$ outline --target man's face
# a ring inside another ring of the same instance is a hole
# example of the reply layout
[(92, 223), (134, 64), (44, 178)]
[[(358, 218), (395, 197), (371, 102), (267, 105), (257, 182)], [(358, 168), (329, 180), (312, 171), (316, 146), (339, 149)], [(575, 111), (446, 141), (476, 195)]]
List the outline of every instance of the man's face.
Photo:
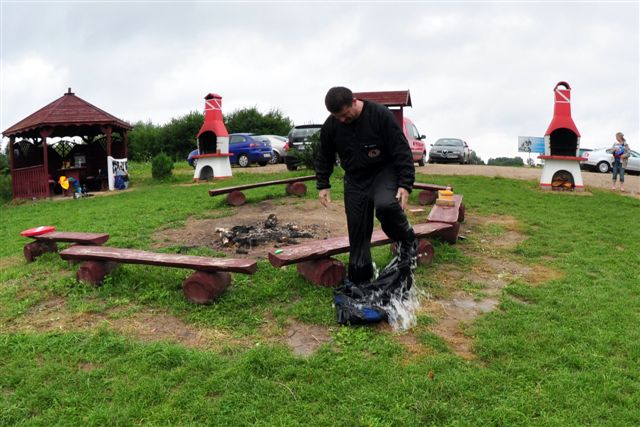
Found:
[(349, 124), (358, 117), (358, 113), (356, 105), (356, 100), (354, 99), (350, 105), (344, 106), (342, 110), (337, 113), (331, 113), (332, 116), (342, 123)]

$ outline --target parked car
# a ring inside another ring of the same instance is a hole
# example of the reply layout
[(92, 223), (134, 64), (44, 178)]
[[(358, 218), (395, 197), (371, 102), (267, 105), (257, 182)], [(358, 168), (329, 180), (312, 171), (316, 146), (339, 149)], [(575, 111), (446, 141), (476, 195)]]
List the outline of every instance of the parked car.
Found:
[(194, 149), (196, 150), (191, 151), (188, 156), (187, 159), (188, 164), (195, 169), (196, 167), (197, 162), (197, 158), (194, 158), (194, 156), (199, 155), (199, 149)]
[(292, 128), (288, 135), (288, 141), (285, 147), (284, 163), (285, 163), (288, 170), (293, 171), (297, 170), (300, 160), (292, 154), (292, 150), (302, 151), (310, 144), (311, 140), (310, 140), (313, 135), (320, 131), (322, 125), (316, 124), (310, 124), (308, 125), (299, 125)]
[(273, 155), (270, 163), (275, 164), (283, 162), (285, 151), (284, 147), (288, 141), (287, 137), (275, 135), (259, 135), (258, 138), (264, 138), (268, 139), (271, 145), (273, 151)]
[(440, 138), (432, 146), (429, 153), (429, 163), (448, 162), (457, 162), (461, 164), (470, 163), (470, 150), (466, 141), (456, 138)]
[(426, 146), (423, 140), (426, 138), (425, 135), (421, 135), (418, 131), (416, 127), (410, 119), (404, 116), (403, 121), (403, 131), (409, 143), (411, 149), (414, 162), (417, 162), (419, 166), (424, 166), (427, 160)]
[(253, 163), (257, 163), (261, 166), (266, 166), (272, 157), (272, 150), (271, 145), (268, 139), (259, 137), (248, 133), (229, 134), (229, 150), (231, 154), (230, 161), (232, 165), (236, 164), (242, 167), (248, 167)]
[[(582, 156), (588, 159), (580, 163), (585, 168), (603, 173), (611, 172), (613, 160), (613, 155), (606, 151), (610, 148), (602, 148), (584, 152)], [(625, 172), (636, 173), (640, 173), (640, 153), (632, 150), (628, 162)]]

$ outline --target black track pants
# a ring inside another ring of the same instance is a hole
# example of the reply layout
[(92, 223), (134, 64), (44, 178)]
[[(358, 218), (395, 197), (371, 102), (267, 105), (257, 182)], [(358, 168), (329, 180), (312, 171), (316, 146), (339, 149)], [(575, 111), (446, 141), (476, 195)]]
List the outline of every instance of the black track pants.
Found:
[(415, 235), (396, 197), (398, 188), (396, 176), (392, 168), (386, 168), (373, 177), (356, 181), (345, 175), (344, 184), (345, 207), (349, 235), (350, 249), (349, 267), (348, 272), (350, 280), (355, 283), (360, 283), (370, 280), (373, 275), (373, 269), (370, 248), (370, 244), (374, 222), (374, 209), (376, 217), (380, 222), (382, 229), (388, 237), (394, 241), (411, 241)]

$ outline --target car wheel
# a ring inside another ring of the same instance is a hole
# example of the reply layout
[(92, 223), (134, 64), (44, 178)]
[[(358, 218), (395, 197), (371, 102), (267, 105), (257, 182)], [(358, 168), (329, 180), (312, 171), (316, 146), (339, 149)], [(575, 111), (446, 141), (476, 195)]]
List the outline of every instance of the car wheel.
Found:
[(610, 171), (610, 167), (607, 161), (602, 161), (597, 164), (597, 168), (599, 172), (603, 173), (607, 173)]
[(238, 156), (238, 158), (237, 162), (240, 167), (247, 167), (251, 164), (250, 163), (248, 156), (244, 154), (242, 154)]
[(262, 161), (257, 163), (260, 165), (258, 166), (265, 166), (270, 162), (266, 162)]
[(298, 165), (288, 164), (287, 165), (287, 170), (290, 171), (296, 171), (298, 167), (296, 166)]
[(426, 160), (426, 152), (423, 152), (421, 157), (418, 162), (418, 165), (421, 166), (425, 166)]
[(273, 154), (271, 159), (269, 163), (273, 164), (277, 164), (280, 163), (280, 156), (277, 151), (273, 151)]

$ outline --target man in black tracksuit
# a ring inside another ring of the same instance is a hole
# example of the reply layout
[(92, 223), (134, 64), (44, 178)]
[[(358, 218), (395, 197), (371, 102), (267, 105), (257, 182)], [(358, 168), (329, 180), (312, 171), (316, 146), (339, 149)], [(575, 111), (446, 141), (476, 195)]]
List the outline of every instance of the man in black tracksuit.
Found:
[(415, 177), (414, 163), (408, 142), (390, 110), (384, 106), (371, 102), (355, 99), (349, 88), (335, 87), (329, 90), (325, 98), (325, 105), (331, 114), (322, 126), (320, 140), (320, 148), (316, 161), (317, 186), (321, 203), (326, 207), (330, 201), (330, 176), (333, 171), (336, 152), (345, 171), (344, 184), (344, 196), (350, 245), (350, 254), (348, 274), (351, 281), (357, 284), (369, 281), (374, 274), (370, 250), (370, 243), (374, 222), (374, 210), (383, 230), (388, 237), (399, 244), (399, 256), (402, 265), (414, 267), (415, 260), (416, 236), (404, 213)]

